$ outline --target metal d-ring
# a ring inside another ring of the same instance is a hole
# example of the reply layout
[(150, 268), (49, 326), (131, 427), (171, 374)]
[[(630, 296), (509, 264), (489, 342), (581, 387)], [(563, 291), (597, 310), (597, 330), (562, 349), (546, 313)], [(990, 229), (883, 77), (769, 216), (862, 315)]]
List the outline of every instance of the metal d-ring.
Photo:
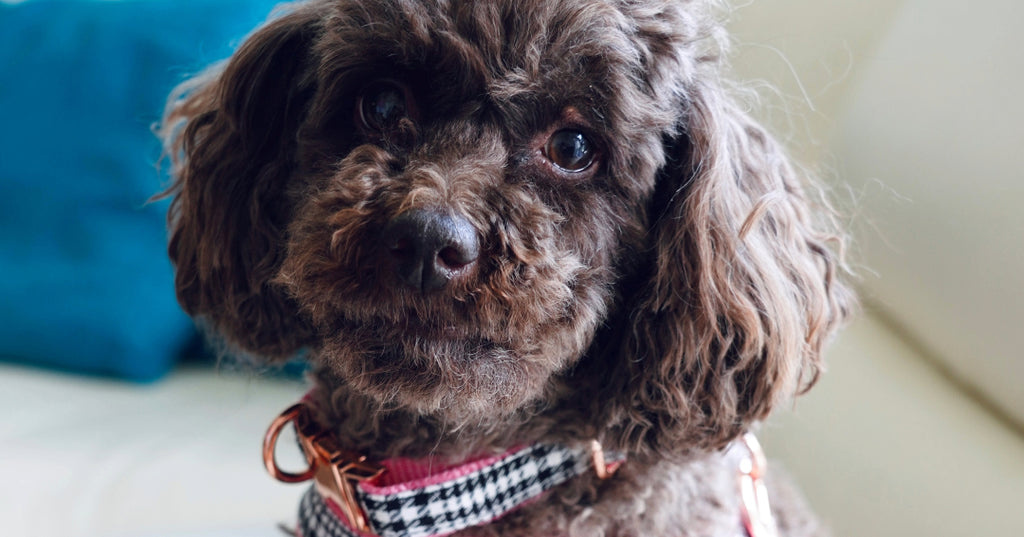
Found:
[(276, 447), (280, 434), (287, 424), (294, 422), (298, 431), (300, 425), (298, 421), (306, 419), (307, 408), (305, 404), (299, 403), (288, 408), (272, 422), (266, 433), (263, 444), (263, 458), (265, 466), (270, 475), (280, 481), (290, 483), (298, 483), (312, 479), (316, 472), (317, 463), (313, 455), (302, 445), (302, 450), (308, 466), (306, 470), (300, 473), (292, 473), (281, 469), (276, 460)]

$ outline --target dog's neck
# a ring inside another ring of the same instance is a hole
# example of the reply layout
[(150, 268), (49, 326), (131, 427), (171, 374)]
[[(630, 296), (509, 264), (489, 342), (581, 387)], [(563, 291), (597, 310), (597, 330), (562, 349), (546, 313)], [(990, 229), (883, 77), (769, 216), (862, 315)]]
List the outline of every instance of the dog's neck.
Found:
[[(556, 469), (576, 468), (539, 492), (543, 494), (571, 481), (566, 493), (571, 497), (595, 488), (594, 481), (608, 478), (625, 461), (630, 477), (617, 482), (619, 487), (630, 487), (633, 482), (660, 482), (672, 476), (714, 474), (708, 482), (723, 484), (714, 511), (723, 511), (726, 524), (738, 512), (750, 537), (772, 537), (776, 534), (763, 483), (764, 459), (755, 439), (749, 434), (726, 451), (705, 452), (684, 462), (629, 460), (628, 454), (605, 450), (599, 443), (592, 443), (590, 452), (545, 441), (545, 434), (563, 439), (575, 436), (565, 430), (566, 422), (544, 414), (509, 420), (510, 427), (448, 431), (439, 427), (436, 419), (404, 412), (365, 408), (370, 402), (342, 388), (327, 389), (322, 385), (300, 404), (290, 408), (273, 423), (265, 441), (264, 456), (272, 475), (290, 483), (315, 477), (319, 492), (310, 492), (304, 502), (302, 517), (306, 525), (312, 516), (314, 527), (337, 525), (337, 520), (360, 520), (356, 528), (366, 528), (367, 508), (352, 498), (354, 482), (338, 481), (337, 473), (322, 473), (321, 468), (341, 468), (344, 476), (357, 475), (366, 460), (367, 478), (373, 481), (382, 475), (392, 475), (391, 464), (402, 475), (413, 475), (411, 484), (425, 479), (412, 474), (434, 477), (454, 472), (453, 484), (479, 471), (496, 478), (511, 491), (534, 478), (529, 475), (521, 482), (502, 482), (505, 462), (540, 454), (529, 467), (540, 468), (538, 475), (556, 475)], [(293, 419), (304, 449), (310, 461), (310, 474), (299, 477), (279, 476), (273, 450), (282, 426)], [(308, 511), (306, 500), (327, 497), (336, 504), (347, 506), (341, 519), (320, 519), (324, 509)], [(401, 479), (392, 484), (372, 482), (389, 490), (398, 484), (398, 494), (426, 494)], [(694, 498), (675, 498), (681, 504), (700, 503), (708, 491), (703, 490)], [(394, 513), (374, 510), (373, 520), (392, 520)], [(550, 453), (565, 453), (552, 467), (536, 465), (551, 461)], [(391, 496), (381, 496), (379, 505), (403, 504)], [(729, 483), (735, 474), (739, 486), (735, 491)], [(516, 442), (520, 447), (509, 451), (503, 447)], [(443, 485), (440, 481), (425, 484), (429, 488)], [(373, 416), (377, 418), (357, 420), (356, 416)], [(334, 476), (323, 485), (322, 476)], [(452, 484), (452, 495), (461, 486)], [(494, 511), (498, 518), (508, 511)], [(606, 465), (610, 453), (614, 462)], [(349, 531), (338, 535), (357, 535)]]
[(555, 437), (561, 440), (577, 437), (582, 441), (593, 439), (598, 428), (569, 402), (552, 404), (550, 399), (542, 405), (528, 406), (508, 415), (488, 415), (488, 419), (454, 424), (438, 416), (401, 409), (391, 409), (368, 397), (358, 394), (330, 374), (320, 372), (310, 398), (321, 422), (348, 448), (359, 452), (373, 459), (434, 457), (456, 461), (480, 455), (501, 453), (514, 446), (546, 441)]

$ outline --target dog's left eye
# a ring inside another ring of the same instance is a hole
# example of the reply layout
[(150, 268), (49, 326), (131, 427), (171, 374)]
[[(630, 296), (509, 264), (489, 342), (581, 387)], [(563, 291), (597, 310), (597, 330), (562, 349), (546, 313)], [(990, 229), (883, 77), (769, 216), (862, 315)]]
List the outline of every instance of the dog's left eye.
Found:
[(409, 116), (409, 106), (406, 90), (397, 84), (384, 81), (371, 84), (362, 92), (358, 106), (361, 121), (364, 126), (376, 130), (385, 130), (394, 126), (403, 118)]
[(584, 133), (576, 130), (564, 129), (554, 133), (548, 141), (544, 148), (544, 153), (547, 158), (560, 169), (570, 172), (580, 172), (586, 170), (594, 162), (595, 156), (593, 145)]

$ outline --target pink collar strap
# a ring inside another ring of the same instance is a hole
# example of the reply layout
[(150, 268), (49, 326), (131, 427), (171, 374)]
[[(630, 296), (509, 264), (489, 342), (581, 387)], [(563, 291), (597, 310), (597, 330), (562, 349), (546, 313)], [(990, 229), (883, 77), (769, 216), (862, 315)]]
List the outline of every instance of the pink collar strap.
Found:
[[(624, 460), (624, 455), (605, 453), (596, 441), (586, 448), (574, 448), (553, 444), (538, 444), (512, 449), (502, 455), (483, 457), (455, 465), (443, 465), (434, 460), (392, 459), (374, 463), (362, 456), (340, 448), (333, 436), (317, 424), (307, 403), (302, 402), (288, 409), (272, 423), (264, 441), (264, 460), (271, 475), (284, 482), (299, 482), (313, 479), (315, 485), (304, 497), (300, 506), (300, 532), (303, 537), (440, 537), (471, 527), (488, 523), (539, 497), (555, 487), (592, 470), (601, 478), (609, 477)], [(282, 471), (273, 456), (279, 433), (289, 423), (294, 423), (309, 468), (298, 475)]]

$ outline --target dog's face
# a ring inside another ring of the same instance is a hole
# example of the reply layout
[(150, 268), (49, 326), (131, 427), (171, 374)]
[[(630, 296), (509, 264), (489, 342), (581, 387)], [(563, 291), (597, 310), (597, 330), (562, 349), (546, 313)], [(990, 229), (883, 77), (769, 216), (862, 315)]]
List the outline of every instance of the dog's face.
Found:
[[(315, 55), (318, 89), (300, 130), (298, 172), (290, 178), (287, 252), (278, 278), (316, 328), (318, 356), (358, 390), (420, 410), (477, 413), (508, 411), (539, 395), (550, 377), (581, 357), (609, 307), (624, 252), (638, 249), (662, 145), (661, 136), (676, 119), (642, 84), (637, 45), (628, 40), (620, 13), (608, 7), (589, 14), (575, 2), (543, 2), (528, 8), (519, 2), (401, 7), (391, 2), (335, 3)], [(523, 8), (546, 11), (523, 18)]]
[(546, 396), (552, 379), (574, 367), (609, 376), (615, 399), (654, 427), (662, 410), (670, 421), (725, 419), (734, 424), (763, 415), (776, 397), (815, 371), (821, 342), (846, 311), (845, 290), (831, 281), (836, 261), (809, 220), (797, 181), (771, 141), (727, 100), (714, 79), (714, 61), (703, 56), (713, 29), (702, 2), (507, 1), (481, 2), (338, 0), (297, 4), (249, 38), (230, 62), (185, 85), (183, 98), (173, 103), (165, 130), (176, 163), (171, 253), (178, 271), (179, 298), (190, 313), (205, 317), (231, 344), (259, 356), (282, 357), (303, 346), (348, 387), (383, 403), (460, 422), (516, 410)]

